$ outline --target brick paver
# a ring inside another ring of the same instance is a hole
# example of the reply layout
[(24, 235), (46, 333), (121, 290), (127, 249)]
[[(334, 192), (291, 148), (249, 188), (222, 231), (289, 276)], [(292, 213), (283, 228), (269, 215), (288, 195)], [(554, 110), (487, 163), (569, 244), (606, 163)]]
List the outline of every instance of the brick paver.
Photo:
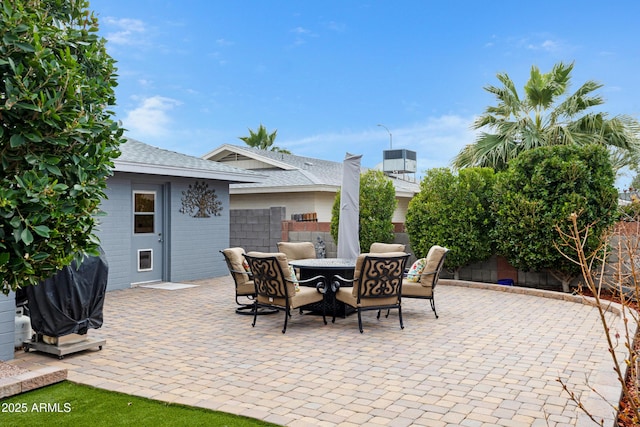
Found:
[(448, 426), (589, 425), (556, 379), (561, 378), (612, 426), (614, 411), (590, 391), (585, 379), (615, 404), (621, 389), (616, 383), (596, 308), (575, 301), (510, 292), (498, 292), (505, 287), (457, 286), (442, 280), (436, 291), (439, 320), (435, 318), (426, 301), (403, 299), (404, 330), (400, 330), (396, 312), (377, 321), (375, 312), (363, 312), (364, 334), (359, 334), (356, 315), (323, 326), (321, 316), (292, 314), (286, 334), (281, 333), (283, 313), (259, 317), (255, 328), (251, 327), (252, 317), (235, 314), (232, 280), (228, 277), (196, 282), (201, 286), (173, 291), (138, 288), (107, 292), (103, 328), (89, 332), (92, 337), (107, 339), (103, 350), (69, 354), (62, 360), (36, 352), (16, 353), (18, 363), (43, 364), (67, 368), (69, 380), (151, 398), (230, 412), (290, 426), (313, 425)]

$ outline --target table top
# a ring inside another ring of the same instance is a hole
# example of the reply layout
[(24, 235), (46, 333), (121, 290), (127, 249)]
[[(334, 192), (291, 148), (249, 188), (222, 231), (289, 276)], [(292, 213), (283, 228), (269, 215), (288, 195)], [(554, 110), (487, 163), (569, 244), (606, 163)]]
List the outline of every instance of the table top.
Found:
[(339, 258), (314, 258), (310, 259), (289, 260), (289, 264), (294, 267), (299, 268), (326, 269), (350, 269), (355, 268), (356, 261), (355, 259)]

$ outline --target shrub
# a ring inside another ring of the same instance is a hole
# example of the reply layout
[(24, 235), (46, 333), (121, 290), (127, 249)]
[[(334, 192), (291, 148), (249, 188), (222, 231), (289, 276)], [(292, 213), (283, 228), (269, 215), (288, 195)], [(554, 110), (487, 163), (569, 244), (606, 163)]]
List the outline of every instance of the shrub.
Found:
[(111, 118), (109, 107), (115, 104), (114, 89), (116, 85), (114, 60), (107, 55), (104, 40), (97, 36), (98, 20), (87, 8), (89, 3), (85, 0), (13, 0), (3, 2), (0, 11), (0, 97), (0, 147), (1, 172), (0, 181), (0, 280), (3, 293), (28, 285), (36, 284), (75, 260), (81, 261), (84, 254), (97, 254), (98, 242), (93, 232), (96, 213), (113, 166), (112, 159), (117, 156), (122, 130)]
[(555, 227), (559, 225), (561, 231), (568, 232), (568, 218), (574, 213), (578, 214), (578, 225), (580, 229), (590, 225), (592, 231), (584, 243), (584, 252), (590, 252), (601, 245), (604, 232), (611, 226), (617, 217), (617, 192), (613, 185), (615, 177), (606, 148), (595, 145), (582, 146), (568, 145), (564, 146), (542, 147), (524, 152), (510, 162), (507, 171), (499, 174), (495, 188), (495, 212), (496, 224), (494, 234), (498, 253), (504, 256), (512, 266), (524, 271), (547, 271), (562, 282), (563, 290), (568, 292), (571, 281), (580, 274), (580, 267), (558, 251), (559, 237)]
[(461, 267), (470, 263), (487, 259), (492, 253), (491, 231), (493, 226), (490, 207), (495, 176), (492, 168), (464, 168), (456, 175), (446, 168), (429, 169), (420, 184), (421, 191), (410, 201), (406, 217), (406, 228), (413, 251), (417, 257), (425, 257), (432, 245), (446, 246), (450, 250), (445, 261), (445, 266), (456, 271)]

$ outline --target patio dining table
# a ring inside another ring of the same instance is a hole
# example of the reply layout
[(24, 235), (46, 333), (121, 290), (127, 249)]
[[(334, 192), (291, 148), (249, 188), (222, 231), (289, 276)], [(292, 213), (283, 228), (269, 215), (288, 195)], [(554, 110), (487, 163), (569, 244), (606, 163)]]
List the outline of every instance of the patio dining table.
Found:
[(341, 316), (352, 313), (353, 309), (346, 307), (344, 303), (335, 301), (335, 290), (332, 281), (334, 275), (339, 275), (347, 279), (353, 278), (356, 261), (355, 259), (339, 258), (314, 258), (310, 259), (289, 260), (289, 264), (300, 271), (300, 280), (314, 277), (319, 275), (325, 277), (328, 287), (325, 291), (325, 297), (323, 302), (309, 305), (302, 308), (318, 313), (322, 312), (322, 304), (325, 305), (326, 314), (333, 314), (334, 302), (336, 303), (336, 314)]

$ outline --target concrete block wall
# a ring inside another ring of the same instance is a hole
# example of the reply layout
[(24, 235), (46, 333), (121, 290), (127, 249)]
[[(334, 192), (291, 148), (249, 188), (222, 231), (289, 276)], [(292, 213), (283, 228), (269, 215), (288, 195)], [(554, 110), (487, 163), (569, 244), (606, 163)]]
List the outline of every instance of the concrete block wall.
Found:
[(241, 247), (248, 251), (275, 252), (277, 247), (277, 242), (281, 240), (281, 224), (285, 217), (285, 207), (272, 207), (263, 209), (239, 209), (230, 211), (230, 234), (229, 243), (231, 247)]
[(14, 359), (15, 328), (15, 314), (16, 310), (14, 293), (10, 293), (8, 297), (0, 293), (0, 361), (6, 361)]

